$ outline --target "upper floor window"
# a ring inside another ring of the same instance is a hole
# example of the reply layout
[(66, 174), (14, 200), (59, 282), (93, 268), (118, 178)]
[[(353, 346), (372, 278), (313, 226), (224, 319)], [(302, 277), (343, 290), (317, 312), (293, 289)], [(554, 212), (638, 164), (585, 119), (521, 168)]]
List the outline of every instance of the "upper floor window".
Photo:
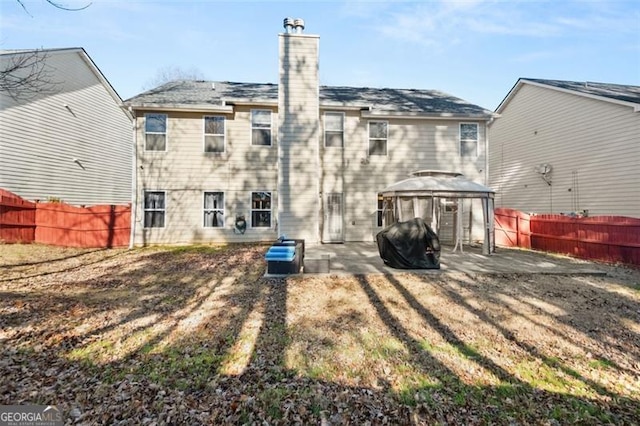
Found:
[(252, 145), (265, 146), (270, 146), (272, 143), (272, 125), (271, 110), (251, 110), (251, 123), (252, 137), (251, 135)]
[(225, 118), (222, 116), (204, 116), (204, 152), (221, 153), (225, 152)]
[(224, 227), (224, 192), (204, 192), (204, 227)]
[(145, 151), (166, 151), (167, 141), (167, 114), (154, 113), (145, 114)]
[(162, 228), (165, 226), (166, 200), (166, 191), (144, 191), (144, 228), (153, 228), (157, 227)]
[(460, 157), (477, 157), (478, 153), (478, 123), (460, 123)]
[(263, 191), (259, 192), (251, 192), (251, 227), (256, 228), (271, 228), (271, 219), (272, 213), (271, 208), (272, 204), (271, 196), (271, 192), (266, 192)]
[(388, 122), (384, 121), (369, 121), (369, 155), (376, 155), (387, 156), (388, 127)]
[(325, 147), (344, 147), (344, 118), (345, 114), (341, 112), (325, 112), (324, 117), (325, 143)]

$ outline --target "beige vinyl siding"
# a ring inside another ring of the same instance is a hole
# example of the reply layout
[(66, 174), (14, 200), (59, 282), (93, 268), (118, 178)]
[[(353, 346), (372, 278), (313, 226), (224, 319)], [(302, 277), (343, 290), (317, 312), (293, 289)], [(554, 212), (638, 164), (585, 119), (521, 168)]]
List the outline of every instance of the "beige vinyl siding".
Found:
[(321, 143), (320, 126), (318, 71), (318, 37), (309, 35), (281, 34), (279, 38), (280, 55), (279, 94), (278, 98), (279, 124), (280, 134), (278, 139), (279, 195), (278, 231), (290, 238), (301, 238), (313, 243), (319, 241), (319, 177), (318, 150)]
[[(138, 207), (136, 211), (136, 244), (172, 244), (251, 241), (272, 241), (279, 235), (276, 226), (278, 200), (277, 125), (273, 129), (273, 146), (251, 146), (250, 107), (235, 106), (235, 114), (226, 114), (226, 150), (224, 154), (204, 153), (202, 122), (204, 113), (168, 113), (168, 152), (144, 152), (144, 111), (139, 111), (137, 120), (138, 174)], [(313, 170), (320, 174), (322, 194), (336, 192), (344, 194), (344, 219), (345, 241), (372, 241), (379, 229), (376, 225), (376, 207), (377, 193), (392, 183), (407, 178), (410, 172), (421, 169), (434, 169), (460, 171), (471, 178), (484, 184), (485, 124), (479, 121), (479, 157), (475, 159), (461, 159), (459, 155), (459, 122), (454, 120), (389, 120), (388, 157), (368, 156), (367, 119), (360, 117), (360, 111), (345, 111), (344, 148), (332, 147), (324, 148), (322, 138), (316, 139), (316, 147), (320, 148), (321, 168)], [(252, 229), (249, 225), (244, 236), (233, 231), (236, 215), (243, 215), (250, 222), (250, 192), (262, 190), (272, 192), (272, 229)], [(142, 229), (142, 194), (145, 189), (167, 191), (165, 228)], [(203, 191), (223, 191), (225, 195), (225, 225), (221, 228), (203, 228)], [(473, 231), (481, 231), (482, 209), (473, 205)], [(319, 207), (319, 194), (316, 190), (310, 198), (314, 204), (310, 208), (315, 213)], [(277, 122), (278, 114), (274, 111), (273, 121)], [(297, 175), (286, 175), (296, 180)]]
[[(473, 159), (462, 159), (459, 154), (459, 121), (453, 120), (415, 119), (385, 119), (389, 124), (388, 131), (387, 156), (368, 156), (368, 126), (369, 119), (360, 117), (360, 111), (347, 111), (345, 118), (344, 148), (329, 147), (321, 149), (321, 189), (323, 194), (337, 192), (342, 192), (345, 198), (344, 221), (345, 241), (371, 241), (381, 229), (377, 225), (377, 194), (386, 187), (398, 181), (408, 178), (411, 172), (425, 169), (457, 171), (472, 179), (484, 184), (484, 166), (486, 157), (485, 140), (485, 122), (478, 122), (479, 156)], [(474, 229), (482, 231), (482, 210), (478, 206), (474, 208)], [(480, 233), (474, 237), (482, 238)]]
[[(490, 183), (496, 191), (496, 206), (513, 208), (529, 212), (556, 213), (588, 210), (590, 215), (616, 215), (640, 217), (640, 115), (630, 107), (531, 85), (525, 83), (505, 107), (491, 129)], [(543, 162), (553, 166), (551, 186), (547, 185), (533, 169)]]
[[(144, 152), (144, 113), (153, 111), (139, 111), (137, 120), (138, 188), (135, 244), (172, 244), (247, 241), (273, 241), (276, 237), (275, 223), (277, 196), (277, 175), (275, 138), (278, 132), (273, 128), (274, 146), (251, 146), (251, 135), (250, 108), (237, 106), (233, 114), (215, 114), (225, 116), (226, 145), (224, 153), (205, 153), (203, 142), (203, 117), (211, 113), (187, 113), (169, 112), (167, 127), (167, 152)], [(273, 216), (271, 229), (252, 229), (248, 226), (245, 235), (234, 232), (235, 217), (243, 215), (248, 223), (250, 219), (250, 191), (272, 191)], [(164, 190), (167, 194), (167, 214), (164, 228), (143, 229), (142, 195), (144, 190)], [(223, 191), (225, 196), (225, 225), (220, 228), (207, 228), (203, 226), (203, 191)]]
[(51, 78), (56, 84), (54, 93), (27, 101), (15, 102), (4, 94), (0, 94), (2, 105), (0, 109), (0, 186), (30, 200), (46, 200), (51, 196), (75, 205), (114, 204), (125, 204), (131, 201), (131, 162), (132, 156), (131, 133), (131, 122), (123, 110), (83, 59), (78, 51), (47, 52), (47, 67), (52, 73)]

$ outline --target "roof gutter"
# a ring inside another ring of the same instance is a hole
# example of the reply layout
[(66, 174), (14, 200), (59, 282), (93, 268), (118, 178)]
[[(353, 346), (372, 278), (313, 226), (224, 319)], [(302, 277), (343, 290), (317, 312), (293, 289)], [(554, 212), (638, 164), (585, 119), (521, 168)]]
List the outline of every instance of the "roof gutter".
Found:
[(352, 111), (369, 111), (373, 108), (371, 106), (367, 106), (349, 105), (338, 103), (320, 103), (320, 108), (323, 110), (329, 110)]
[(383, 111), (361, 110), (361, 118), (391, 118), (414, 119), (427, 119), (450, 120), (475, 120), (490, 121), (494, 116), (494, 114), (464, 114), (442, 113), (426, 113), (404, 112)]
[(208, 112), (229, 113), (233, 113), (234, 109), (232, 105), (220, 105), (198, 104), (189, 105), (181, 104), (168, 104), (146, 103), (138, 104), (124, 103), (124, 107), (130, 108), (134, 111), (145, 110), (162, 111), (199, 112)]
[(231, 105), (235, 106), (235, 105), (258, 106), (263, 106), (278, 107), (278, 101), (264, 100), (260, 101), (246, 100), (241, 100), (243, 99), (238, 100), (234, 99), (234, 100), (229, 99), (222, 102), (227, 105)]

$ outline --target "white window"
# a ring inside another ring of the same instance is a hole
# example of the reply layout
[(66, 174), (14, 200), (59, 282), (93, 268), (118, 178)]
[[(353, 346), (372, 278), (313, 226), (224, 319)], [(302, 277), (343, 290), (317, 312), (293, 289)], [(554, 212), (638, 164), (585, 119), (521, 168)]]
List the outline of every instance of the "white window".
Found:
[(225, 152), (225, 118), (222, 116), (204, 116), (204, 152), (221, 153)]
[(325, 147), (344, 147), (344, 120), (345, 114), (341, 112), (325, 112), (324, 117), (325, 143)]
[(271, 228), (272, 206), (272, 197), (271, 192), (261, 191), (259, 192), (251, 192), (251, 228)]
[(224, 192), (204, 192), (204, 222), (203, 227), (224, 227)]
[(252, 137), (251, 135), (252, 145), (261, 146), (270, 146), (272, 143), (272, 123), (271, 110), (251, 110), (251, 123)]
[(374, 155), (387, 156), (388, 127), (388, 122), (384, 121), (369, 121), (369, 130), (368, 128), (369, 136), (369, 155)]
[(478, 123), (460, 123), (460, 157), (478, 157)]
[(144, 228), (163, 228), (165, 225), (166, 201), (166, 191), (144, 191)]
[(150, 113), (145, 115), (145, 151), (166, 151), (167, 141), (167, 114)]

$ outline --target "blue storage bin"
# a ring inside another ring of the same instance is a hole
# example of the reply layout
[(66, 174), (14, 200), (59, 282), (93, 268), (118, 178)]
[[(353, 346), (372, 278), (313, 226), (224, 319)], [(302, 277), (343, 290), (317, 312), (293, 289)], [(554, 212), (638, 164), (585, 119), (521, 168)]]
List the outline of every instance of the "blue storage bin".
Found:
[(267, 274), (295, 274), (300, 273), (304, 255), (304, 240), (292, 240), (280, 239), (271, 246), (265, 255), (268, 265)]
[(294, 260), (296, 255), (296, 250), (295, 246), (280, 246), (278, 247), (271, 247), (266, 254), (265, 257), (267, 261), (285, 261), (290, 262)]

